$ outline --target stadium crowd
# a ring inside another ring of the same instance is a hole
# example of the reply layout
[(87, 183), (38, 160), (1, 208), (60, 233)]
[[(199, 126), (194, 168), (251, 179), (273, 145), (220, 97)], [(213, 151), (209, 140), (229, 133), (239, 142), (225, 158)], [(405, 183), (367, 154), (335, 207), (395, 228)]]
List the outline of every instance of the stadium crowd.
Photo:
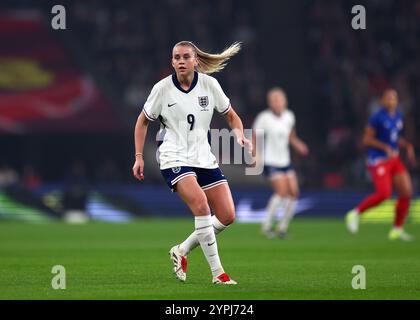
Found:
[[(405, 135), (420, 148), (420, 139), (416, 139), (420, 125), (420, 59), (420, 41), (420, 5), (418, 1), (363, 0), (367, 10), (367, 30), (351, 30), (351, 9), (347, 1), (310, 0), (305, 2), (300, 17), (305, 36), (301, 41), (305, 41), (307, 56), (308, 75), (312, 80), (315, 96), (310, 98), (313, 104), (306, 108), (317, 108), (322, 114), (322, 123), (317, 123), (316, 140), (323, 143), (312, 147), (313, 154), (307, 159), (296, 159), (295, 163), (304, 178), (301, 185), (312, 187), (335, 187), (368, 185), (364, 168), (365, 151), (360, 139), (369, 114), (378, 106), (377, 97), (385, 87), (394, 86), (400, 94), (401, 105), (405, 115)], [(258, 50), (267, 35), (260, 35), (261, 22), (256, 2), (235, 0), (198, 1), (172, 0), (150, 2), (129, 0), (122, 5), (117, 1), (75, 0), (66, 5), (68, 21), (73, 39), (82, 49), (87, 66), (93, 73), (112, 102), (126, 117), (130, 130), (154, 82), (172, 72), (169, 62), (172, 45), (177, 41), (188, 39), (196, 43), (206, 51), (219, 51), (234, 41), (242, 41), (246, 47), (229, 65), (227, 71), (216, 75), (243, 119), (246, 126), (250, 126), (255, 116), (265, 105), (265, 92), (267, 88), (264, 75), (271, 71), (263, 69)], [(93, 174), (90, 178), (98, 182), (112, 172), (106, 180), (132, 181), (129, 171), (125, 171), (115, 159), (107, 159), (102, 166), (103, 174)], [(30, 2), (6, 0), (3, 4), (16, 9), (27, 8)], [(43, 182), (43, 168), (33, 164), (31, 169)], [(90, 159), (77, 159), (86, 162), (87, 171), (92, 173)], [(221, 125), (224, 120), (214, 117), (221, 122), (214, 125)], [(297, 115), (297, 119), (304, 117), (305, 113)], [(23, 174), (23, 164), (18, 170)], [(46, 7), (47, 1), (39, 1)], [(313, 137), (305, 137), (309, 143)]]
[(78, 36), (90, 57), (95, 60), (95, 68), (100, 77), (111, 83), (116, 96), (122, 97), (122, 103), (127, 111), (127, 115), (132, 121), (138, 113), (142, 103), (150, 92), (152, 84), (173, 72), (170, 63), (170, 53), (173, 45), (178, 41), (191, 40), (204, 50), (217, 53), (234, 41), (242, 41), (246, 46), (234, 63), (229, 65), (229, 72), (219, 73), (217, 77), (229, 93), (231, 99), (241, 113), (260, 105), (264, 97), (262, 71), (256, 56), (256, 46), (257, 22), (255, 3), (251, 1), (194, 1), (176, 0), (151, 2), (147, 1), (126, 1), (123, 6), (110, 2), (76, 0), (70, 7), (70, 15)]

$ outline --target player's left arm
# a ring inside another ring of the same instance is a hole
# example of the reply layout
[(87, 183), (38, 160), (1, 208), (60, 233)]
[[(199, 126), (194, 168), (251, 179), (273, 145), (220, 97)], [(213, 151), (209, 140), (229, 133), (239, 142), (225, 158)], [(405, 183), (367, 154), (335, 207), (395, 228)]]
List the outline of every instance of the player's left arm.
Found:
[(407, 157), (411, 165), (415, 166), (416, 164), (416, 159), (414, 147), (413, 147), (412, 143), (411, 143), (404, 138), (400, 137), (398, 141), (398, 147), (401, 149), (405, 149), (407, 154)]
[(232, 106), (231, 106), (229, 111), (223, 115), (229, 126), (233, 131), (235, 135), (236, 139), (238, 143), (242, 147), (248, 146), (248, 152), (252, 153), (253, 149), (252, 141), (246, 138), (245, 139), (244, 133), (243, 124), (240, 118), (233, 108)]
[(293, 128), (290, 134), (289, 139), (290, 143), (295, 150), (300, 154), (304, 156), (308, 155), (309, 153), (309, 149), (305, 142), (298, 137), (295, 128)]

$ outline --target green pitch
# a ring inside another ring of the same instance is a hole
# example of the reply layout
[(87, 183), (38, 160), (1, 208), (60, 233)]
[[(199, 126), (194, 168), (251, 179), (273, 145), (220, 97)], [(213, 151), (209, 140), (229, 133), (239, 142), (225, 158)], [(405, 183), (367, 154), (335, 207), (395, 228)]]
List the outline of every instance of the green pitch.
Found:
[[(387, 241), (388, 224), (362, 224), (360, 233), (354, 237), (347, 233), (341, 220), (317, 220), (298, 218), (292, 223), (290, 240), (269, 240), (259, 234), (259, 225), (235, 224), (218, 237), (220, 255), (226, 271), (239, 282), (239, 286), (216, 286), (211, 283), (211, 276), (201, 249), (197, 248), (189, 257), (187, 283), (179, 283), (173, 276), (168, 251), (172, 246), (185, 238), (193, 228), (193, 220), (142, 220), (128, 224), (91, 223), (84, 225), (68, 225), (61, 223), (28, 224), (4, 222), (0, 223), (0, 299), (420, 299), (420, 224), (407, 225), (407, 231), (416, 236), (416, 240), (410, 243)], [(52, 275), (51, 270), (54, 265), (64, 265), (66, 273), (66, 290), (54, 290), (51, 286)], [(354, 290), (351, 285), (354, 275), (351, 268), (355, 265), (363, 265), (366, 270), (366, 290)]]

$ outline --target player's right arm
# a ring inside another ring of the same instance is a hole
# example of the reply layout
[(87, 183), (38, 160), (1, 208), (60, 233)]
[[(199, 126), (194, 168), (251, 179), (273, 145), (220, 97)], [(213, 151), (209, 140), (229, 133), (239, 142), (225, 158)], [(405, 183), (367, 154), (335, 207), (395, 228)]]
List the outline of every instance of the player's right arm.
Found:
[(400, 137), (400, 138), (398, 141), (398, 147), (401, 149), (405, 149), (406, 151), (408, 160), (412, 166), (416, 166), (417, 164), (416, 157), (415, 153), (414, 146), (404, 138)]
[(143, 109), (138, 118), (136, 123), (134, 135), (135, 145), (135, 156), (136, 160), (132, 170), (133, 170), (133, 176), (139, 180), (144, 180), (144, 169), (143, 150), (149, 121), (155, 121), (159, 116), (161, 112), (162, 106), (161, 101), (162, 99), (161, 86), (158, 82), (153, 88), (144, 105)]
[(290, 143), (293, 147), (300, 155), (307, 156), (309, 153), (309, 149), (306, 143), (297, 136), (296, 130), (294, 127), (291, 131), (289, 139)]
[(139, 116), (136, 123), (135, 128), (134, 136), (135, 144), (135, 162), (133, 168), (132, 167), (134, 177), (140, 180), (144, 180), (144, 167), (143, 152), (148, 125), (149, 121), (146, 117), (143, 111), (142, 111)]
[(374, 128), (368, 125), (365, 129), (362, 142), (365, 146), (370, 147), (376, 148), (380, 150), (383, 150), (388, 156), (388, 157), (392, 158), (396, 155), (393, 149), (388, 144), (384, 143), (377, 139), (376, 138), (376, 132)]

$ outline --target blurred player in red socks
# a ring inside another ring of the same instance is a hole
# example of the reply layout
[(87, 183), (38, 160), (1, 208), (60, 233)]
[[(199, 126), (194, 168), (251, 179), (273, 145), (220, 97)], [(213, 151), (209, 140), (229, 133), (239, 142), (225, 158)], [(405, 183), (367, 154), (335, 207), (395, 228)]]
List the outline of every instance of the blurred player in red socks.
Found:
[[(240, 43), (235, 43), (219, 54), (210, 54), (201, 50), (193, 43), (183, 40), (174, 46), (172, 52), (172, 65), (175, 72), (157, 83), (153, 88), (136, 123), (135, 134), (136, 161), (133, 167), (133, 175), (140, 180), (144, 179), (143, 149), (149, 121), (160, 120), (161, 126), (158, 135), (161, 139), (157, 156), (161, 172), (169, 188), (178, 194), (189, 207), (195, 218), (195, 231), (181, 243), (172, 247), (169, 252), (176, 278), (182, 281), (186, 281), (187, 267), (187, 255), (195, 248), (200, 246), (208, 262), (215, 284), (233, 285), (238, 284), (226, 274), (219, 258), (217, 242), (215, 235), (223, 231), (234, 221), (235, 215), (234, 203), (227, 180), (221, 171), (208, 141), (208, 134), (214, 110), (224, 117), (235, 134), (237, 142), (243, 147), (247, 145), (252, 153), (252, 143), (244, 137), (242, 122), (216, 79), (208, 75), (223, 69), (227, 61), (240, 50)], [(210, 208), (214, 211), (213, 217)]]
[(402, 113), (397, 110), (398, 102), (398, 95), (395, 89), (388, 89), (384, 91), (382, 98), (382, 107), (370, 117), (368, 126), (366, 127), (363, 139), (363, 143), (368, 147), (368, 156), (367, 163), (375, 188), (375, 192), (367, 197), (355, 208), (348, 212), (345, 219), (348, 230), (352, 233), (357, 233), (359, 226), (359, 221), (360, 215), (370, 208), (378, 205), (385, 200), (391, 198), (394, 186), (398, 196), (396, 204), (394, 225), (389, 234), (389, 239), (394, 241), (398, 239), (408, 241), (413, 238), (403, 230), (403, 226), (409, 210), (412, 193), (412, 185), (410, 177), (399, 155), (399, 149), (405, 149), (408, 160), (412, 166), (416, 166), (416, 159), (414, 149), (411, 143), (400, 136), (403, 126)]

